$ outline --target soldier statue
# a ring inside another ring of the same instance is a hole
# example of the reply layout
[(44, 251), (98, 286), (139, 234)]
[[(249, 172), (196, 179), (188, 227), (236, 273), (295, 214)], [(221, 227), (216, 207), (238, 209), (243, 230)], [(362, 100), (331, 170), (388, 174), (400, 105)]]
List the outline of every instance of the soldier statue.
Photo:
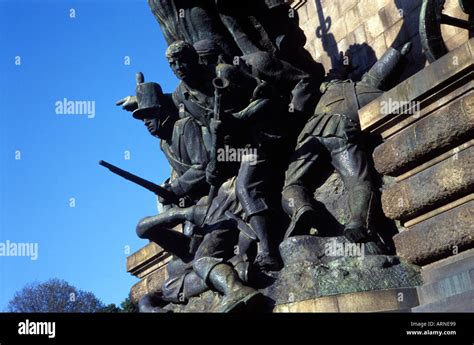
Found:
[(282, 194), (282, 205), (285, 211), (292, 219), (284, 237), (308, 233), (313, 224), (316, 216), (312, 201), (312, 191), (324, 181), (332, 167), (338, 172), (348, 193), (350, 220), (345, 226), (344, 234), (350, 240), (356, 242), (366, 242), (374, 238), (368, 223), (371, 204), (373, 197), (373, 184), (366, 152), (362, 149), (360, 139), (360, 127), (357, 110), (384, 93), (380, 88), (395, 69), (401, 58), (410, 51), (411, 44), (407, 43), (400, 51), (390, 48), (376, 64), (365, 74), (360, 82), (354, 82), (346, 79), (350, 68), (350, 63), (331, 71), (327, 77), (327, 81), (321, 86), (322, 96), (314, 112), (314, 116), (309, 120), (299, 137), (297, 146), (286, 174), (285, 184)]
[[(180, 259), (169, 264), (168, 271), (170, 276), (162, 287), (160, 296), (147, 296), (140, 302), (142, 311), (156, 312), (163, 310), (159, 305), (167, 302), (184, 303), (191, 297), (212, 289), (225, 296), (221, 304), (215, 311), (229, 312), (241, 306), (245, 307), (257, 301), (261, 294), (245, 284), (249, 279), (251, 269), (247, 260), (247, 253), (257, 238), (251, 227), (242, 220), (245, 218), (243, 209), (236, 196), (236, 178), (233, 177), (221, 185), (216, 196), (208, 206), (206, 196), (196, 205), (185, 208), (172, 208), (160, 214), (142, 219), (137, 226), (137, 233), (139, 237), (151, 240)], [(197, 226), (199, 234), (204, 237), (195, 251), (190, 251), (190, 238), (172, 229), (186, 220)]]

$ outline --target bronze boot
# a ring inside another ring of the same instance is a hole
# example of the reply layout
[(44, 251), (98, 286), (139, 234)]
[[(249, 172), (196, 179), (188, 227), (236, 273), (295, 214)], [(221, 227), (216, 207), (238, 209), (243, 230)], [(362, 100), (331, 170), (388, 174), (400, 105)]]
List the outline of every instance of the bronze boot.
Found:
[(252, 305), (257, 304), (263, 295), (258, 291), (243, 284), (240, 280), (235, 270), (229, 264), (218, 264), (209, 272), (209, 282), (213, 287), (224, 295), (222, 302), (214, 311), (224, 313), (233, 312), (246, 309)]
[(291, 217), (291, 221), (285, 234), (285, 240), (289, 237), (297, 235), (308, 234), (313, 226), (316, 213), (312, 205), (312, 197), (305, 187), (297, 185), (292, 185), (285, 188), (282, 193), (282, 207), (286, 214)]
[(372, 204), (374, 194), (369, 183), (362, 183), (350, 189), (349, 192), (348, 204), (351, 217), (348, 223), (345, 227), (344, 234), (346, 238), (352, 242), (364, 243), (370, 241), (372, 237), (369, 228), (369, 223), (370, 211)]

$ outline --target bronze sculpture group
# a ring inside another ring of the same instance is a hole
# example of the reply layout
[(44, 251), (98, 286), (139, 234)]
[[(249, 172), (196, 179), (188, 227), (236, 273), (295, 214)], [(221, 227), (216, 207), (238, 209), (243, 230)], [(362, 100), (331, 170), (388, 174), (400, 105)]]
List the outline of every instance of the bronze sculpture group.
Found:
[[(161, 148), (173, 170), (171, 178), (159, 187), (148, 188), (158, 194), (163, 211), (156, 215), (144, 218), (137, 225), (138, 236), (156, 243), (174, 256), (167, 268), (169, 277), (158, 295), (146, 295), (139, 303), (142, 312), (160, 312), (167, 303), (183, 303), (211, 288), (225, 297), (216, 311), (226, 312), (255, 305), (263, 296), (252, 285), (251, 275), (265, 274), (281, 268), (278, 246), (286, 238), (299, 235), (307, 235), (312, 228), (316, 236), (331, 236), (315, 229), (314, 191), (334, 169), (341, 177), (348, 195), (349, 221), (345, 226), (344, 234), (349, 241), (357, 243), (373, 242), (383, 247), (377, 232), (369, 223), (375, 187), (367, 153), (363, 148), (357, 110), (383, 93), (382, 86), (396, 68), (399, 61), (411, 48), (408, 43), (399, 51), (392, 48), (357, 82), (350, 80), (351, 64), (345, 57), (326, 75), (321, 64), (315, 62), (304, 48), (306, 39), (298, 24), (297, 13), (283, 0), (253, 0), (246, 5), (220, 0), (147, 0), (169, 45), (165, 55), (173, 72), (180, 82), (173, 94), (164, 94), (157, 83), (145, 82), (142, 73), (137, 74), (136, 95), (124, 98), (117, 103), (145, 124), (150, 134), (161, 140)], [(244, 153), (231, 159), (222, 152)], [(175, 230), (181, 224), (183, 231)]]

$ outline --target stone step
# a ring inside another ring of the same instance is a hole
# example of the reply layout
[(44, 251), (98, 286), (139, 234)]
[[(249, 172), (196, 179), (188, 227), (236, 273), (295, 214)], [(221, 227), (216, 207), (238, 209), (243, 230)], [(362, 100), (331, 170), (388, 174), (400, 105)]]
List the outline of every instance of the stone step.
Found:
[(382, 197), (382, 205), (385, 215), (389, 218), (405, 221), (416, 217), (471, 193), (474, 189), (474, 147), (471, 146), (455, 155), (428, 168), (414, 175), (383, 190)]
[(395, 312), (410, 311), (413, 307), (418, 305), (418, 300), (415, 288), (400, 288), (396, 289), (388, 289), (341, 294), (299, 301), (295, 302), (276, 305), (273, 312), (281, 312), (285, 313), (290, 312)]
[(470, 291), (474, 291), (474, 269), (462, 272), (428, 284), (417, 287), (419, 300), (421, 305), (429, 304), (441, 300), (448, 298), (455, 295)]
[(166, 279), (168, 279), (168, 273), (166, 267), (161, 267), (147, 275), (143, 278), (137, 283), (133, 285), (130, 291), (130, 296), (132, 303), (137, 304), (141, 298), (145, 295), (149, 293), (153, 293), (159, 291), (162, 287)]
[(474, 233), (472, 230), (472, 220), (474, 216), (474, 201), (471, 201), (419, 223), (410, 228), (395, 235), (393, 239), (397, 250), (397, 255), (409, 262), (419, 265), (425, 265), (453, 255), (453, 251), (456, 247), (460, 252), (463, 248), (468, 250), (474, 246)]
[(410, 309), (406, 308), (408, 309), (402, 309), (386, 310), (379, 312), (381, 313), (411, 313), (412, 311), (411, 307)]
[(435, 302), (419, 306), (412, 308), (412, 312), (474, 312), (474, 290), (473, 290), (442, 299)]
[[(378, 172), (384, 175), (397, 176), (413, 167), (417, 166), (426, 161), (436, 153), (440, 152), (463, 142), (466, 137), (467, 139), (474, 129), (474, 111), (470, 105), (474, 103), (474, 92), (472, 92), (437, 110), (430, 115), (417, 122), (408, 130), (403, 131), (388, 140), (376, 148), (373, 155), (375, 167)], [(451, 121), (445, 121), (445, 117), (449, 112)]]
[(171, 255), (158, 245), (152, 242), (150, 243), (128, 256), (126, 263), (127, 272), (139, 278), (143, 278), (150, 274), (154, 271), (163, 267), (171, 260)]
[[(447, 54), (435, 62), (399, 84), (359, 110), (359, 116), (362, 130), (379, 133), (388, 127), (392, 127), (401, 121), (395, 117), (398, 113), (400, 117), (408, 117), (399, 109), (393, 109), (393, 111), (385, 113), (381, 112), (384, 104), (392, 103), (407, 104), (402, 102), (419, 102), (424, 100), (433, 95), (441, 89), (446, 87), (452, 83), (453, 79), (458, 79), (468, 71), (472, 70), (472, 64), (474, 52), (474, 39), (471, 38), (468, 42)], [(453, 64), (452, 60), (455, 55), (458, 60), (459, 64)]]
[(467, 271), (474, 269), (474, 249), (471, 249), (460, 253), (426, 266), (422, 267), (421, 273), (423, 281), (426, 284), (432, 283), (436, 281), (441, 280), (447, 277), (458, 274), (462, 272)]

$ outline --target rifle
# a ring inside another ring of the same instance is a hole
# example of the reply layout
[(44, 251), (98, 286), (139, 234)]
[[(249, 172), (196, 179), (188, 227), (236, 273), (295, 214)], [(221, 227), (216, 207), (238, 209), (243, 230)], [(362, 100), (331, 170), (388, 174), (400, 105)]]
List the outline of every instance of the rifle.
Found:
[(175, 194), (174, 194), (163, 187), (156, 184), (131, 173), (100, 159), (99, 164), (125, 179), (130, 181), (143, 187), (165, 200), (165, 202), (169, 204), (173, 204), (178, 205), (179, 201)]
[[(229, 82), (227, 79), (218, 77), (213, 79), (212, 83), (215, 89), (214, 96), (214, 105), (213, 114), (214, 112), (213, 120), (215, 120), (217, 124), (220, 122), (221, 112), (221, 108), (222, 92), (229, 86)], [(220, 139), (215, 132), (211, 132), (212, 136), (212, 150), (210, 154), (211, 174), (215, 175), (217, 171), (217, 152), (221, 137)], [(211, 181), (207, 181), (211, 186), (208, 199), (208, 204), (210, 205), (212, 201), (217, 194), (218, 188), (219, 187), (216, 182), (212, 183)]]

